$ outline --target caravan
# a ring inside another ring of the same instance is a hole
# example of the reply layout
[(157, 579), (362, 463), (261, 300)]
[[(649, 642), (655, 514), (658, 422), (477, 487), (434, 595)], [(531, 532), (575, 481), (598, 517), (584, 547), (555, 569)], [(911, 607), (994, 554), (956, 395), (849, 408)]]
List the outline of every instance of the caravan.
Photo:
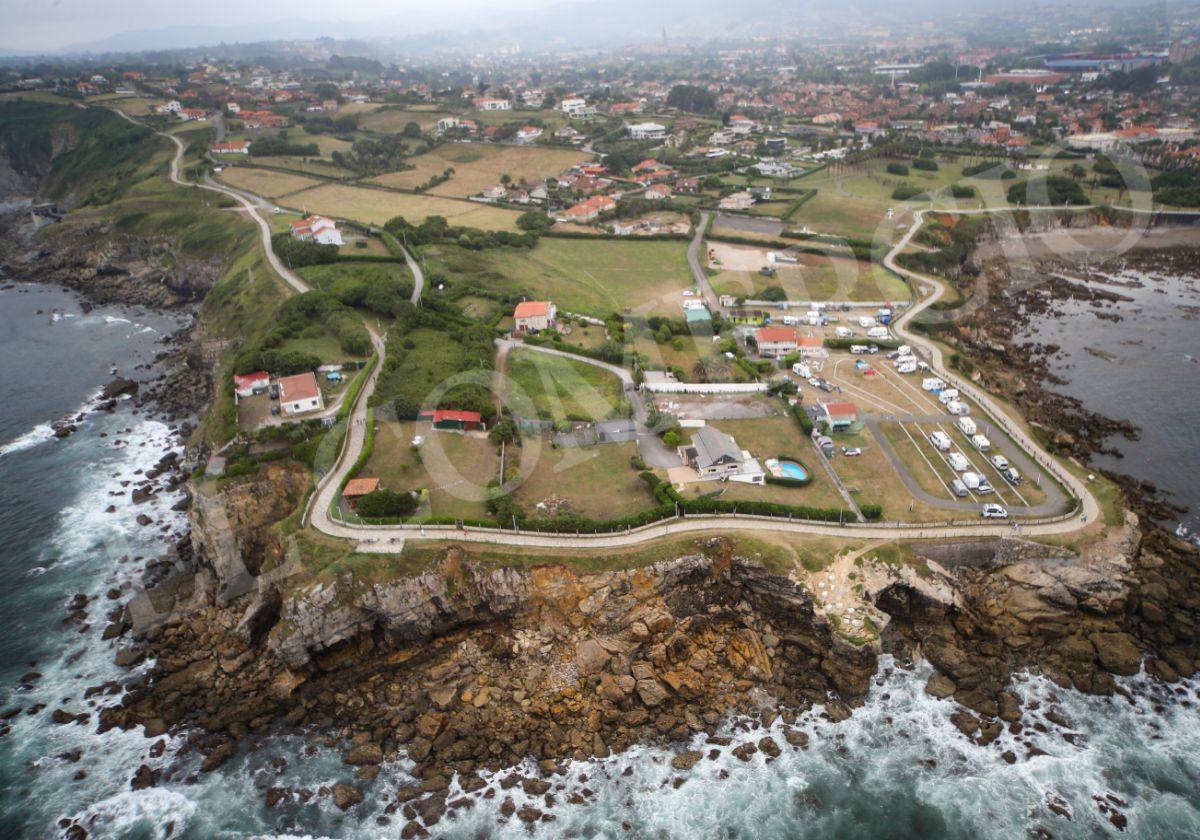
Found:
[(922, 380), (922, 388), (927, 391), (938, 395), (945, 387), (944, 381), (939, 378), (933, 377), (928, 377)]
[(836, 338), (850, 338), (854, 336), (854, 332), (850, 328), (838, 326), (835, 331)]
[(867, 316), (862, 316), (858, 318), (858, 325), (863, 329), (872, 328), (875, 326), (875, 322), (874, 318)]
[(975, 435), (977, 431), (976, 423), (969, 417), (961, 417), (957, 420), (956, 425), (963, 434), (968, 436)]
[(897, 372), (901, 374), (911, 374), (917, 372), (917, 366), (915, 360), (907, 359), (897, 360), (896, 367)]
[(943, 431), (934, 431), (929, 437), (930, 442), (941, 452), (946, 452), (950, 450), (952, 443), (949, 437)]
[(953, 452), (947, 456), (948, 464), (957, 472), (963, 472), (970, 469), (970, 463), (961, 452)]
[(956, 400), (952, 400), (946, 404), (947, 411), (952, 415), (963, 416), (969, 414), (970, 410), (968, 405)]
[(959, 396), (959, 391), (956, 389), (950, 388), (952, 389), (945, 389), (941, 391), (938, 396), (939, 401), (944, 405), (948, 404), (949, 402), (957, 400)]
[(971, 436), (971, 441), (975, 448), (981, 452), (985, 452), (989, 451), (991, 447), (990, 440), (982, 434), (975, 434)]
[(854, 355), (864, 355), (869, 353), (869, 347), (865, 345), (857, 344), (850, 345), (850, 353)]
[(877, 340), (884, 340), (888, 338), (889, 334), (886, 327), (879, 326), (873, 327), (868, 330), (867, 335), (869, 338)]

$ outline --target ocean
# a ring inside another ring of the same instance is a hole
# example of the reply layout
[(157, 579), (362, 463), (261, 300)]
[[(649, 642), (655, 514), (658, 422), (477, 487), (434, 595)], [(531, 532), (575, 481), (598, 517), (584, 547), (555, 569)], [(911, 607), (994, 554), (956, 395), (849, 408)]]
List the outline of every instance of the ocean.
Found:
[[(161, 315), (103, 308), (84, 314), (75, 298), (59, 290), (25, 287), (0, 291), (0, 356), (7, 361), (0, 396), (0, 709), (22, 710), (0, 722), (9, 729), (0, 738), (0, 838), (64, 837), (70, 820), (96, 838), (397, 837), (405, 820), (385, 813), (385, 796), (409, 779), (404, 758), (385, 765), (362, 805), (344, 815), (321, 790), (349, 776), (336, 748), (296, 735), (258, 739), (214, 773), (202, 774), (184, 736), (163, 739), (157, 758), (141, 732), (96, 732), (96, 709), (117, 694), (83, 698), (87, 688), (129, 676), (112, 663), (116, 642), (101, 640), (108, 589), (121, 589), (185, 522), (169, 495), (134, 508), (128, 502), (128, 483), (178, 443), (165, 425), (135, 412), (127, 401), (114, 414), (92, 413), (72, 437), (51, 440), (48, 423), (89, 403), (115, 363), (123, 375), (154, 356), (175, 321)], [(924, 694), (929, 666), (902, 667), (885, 656), (866, 705), (843, 723), (831, 723), (816, 708), (799, 718), (808, 747), (790, 747), (778, 721), (767, 731), (748, 721), (730, 720), (722, 733), (737, 743), (770, 735), (783, 750), (776, 759), (759, 752), (744, 762), (698, 737), (692, 749), (721, 751), (682, 774), (670, 769), (671, 751), (641, 747), (598, 761), (572, 764), (555, 791), (554, 821), (530, 829), (514, 817), (501, 824), (499, 804), (511, 794), (518, 809), (527, 801), (519, 786), (444, 817), (433, 834), (453, 838), (579, 837), (710, 838), (949, 838), (1090, 837), (1192, 838), (1200, 836), (1200, 684), (1189, 682), (1163, 690), (1135, 678), (1122, 680), (1131, 697), (1096, 698), (1061, 690), (1036, 676), (1020, 675), (1016, 687), (1029, 711), (1020, 736), (1007, 732), (986, 748), (967, 742), (949, 720), (954, 704)], [(68, 604), (80, 592), (90, 597), (86, 627), (66, 622)], [(155, 787), (132, 791), (129, 781), (143, 762), (162, 773)], [(297, 795), (268, 809), (263, 796), (270, 787), (292, 789)], [(87, 723), (55, 724), (51, 712), (92, 713)], [(587, 807), (566, 804), (569, 793), (587, 787), (596, 795)], [(1046, 715), (1062, 715), (1074, 735), (1068, 740)], [(1123, 835), (1110, 819), (1115, 810), (1127, 821)], [(41, 674), (25, 689), (17, 684), (30, 670)], [(136, 514), (147, 513), (155, 524), (139, 527)]]

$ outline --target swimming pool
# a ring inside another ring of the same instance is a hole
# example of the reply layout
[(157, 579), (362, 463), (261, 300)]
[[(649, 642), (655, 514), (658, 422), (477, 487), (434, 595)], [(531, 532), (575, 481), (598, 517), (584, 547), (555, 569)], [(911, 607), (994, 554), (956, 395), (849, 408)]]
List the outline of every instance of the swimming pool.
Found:
[(799, 464), (795, 462), (785, 460), (779, 462), (779, 469), (780, 473), (783, 477), (795, 480), (804, 480), (808, 478), (806, 470)]

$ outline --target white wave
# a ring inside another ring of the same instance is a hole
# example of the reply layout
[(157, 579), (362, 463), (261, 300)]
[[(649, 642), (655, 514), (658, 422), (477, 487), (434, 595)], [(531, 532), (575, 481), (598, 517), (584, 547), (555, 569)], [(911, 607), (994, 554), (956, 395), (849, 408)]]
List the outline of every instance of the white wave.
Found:
[(0, 446), (0, 456), (6, 455), (31, 448), (54, 438), (54, 432), (50, 424), (39, 424), (28, 432)]

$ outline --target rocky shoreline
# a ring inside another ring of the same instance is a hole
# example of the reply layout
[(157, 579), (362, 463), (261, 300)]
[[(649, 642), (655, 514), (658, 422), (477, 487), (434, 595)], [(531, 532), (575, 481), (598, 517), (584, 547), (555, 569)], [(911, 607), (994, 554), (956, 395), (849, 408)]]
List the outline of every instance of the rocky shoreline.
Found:
[[(428, 568), (374, 583), (347, 574), (311, 579), (295, 567), (290, 539), (274, 527), (302, 499), (309, 477), (300, 465), (274, 461), (191, 505), (191, 533), (146, 567), (145, 590), (122, 605), (123, 590), (104, 606), (76, 599), (67, 618), (82, 625), (95, 610), (108, 609), (104, 638), (118, 644), (117, 664), (140, 668), (128, 679), (90, 688), (83, 709), (55, 708), (54, 721), (96, 720), (99, 730), (143, 727), (150, 759), (164, 754), (168, 732), (186, 736), (187, 744), (164, 769), (149, 761), (131, 774), (131, 788), (194, 779), (192, 766), (211, 773), (256, 738), (299, 732), (344, 750), (344, 779), (324, 790), (265, 787), (266, 806), (328, 799), (347, 812), (361, 803), (387, 761), (406, 754), (418, 783), (383, 792), (388, 802), (380, 822), (399, 824), (402, 837), (428, 836), (449, 812), (495, 799), (501, 821), (550, 822), (557, 808), (585, 804), (593, 796), (571, 762), (607, 756), (641, 743), (674, 749), (672, 784), (683, 785), (695, 764), (729, 754), (744, 762), (760, 752), (772, 759), (786, 747), (760, 729), (780, 721), (788, 747), (806, 749), (808, 736), (793, 723), (817, 706), (827, 720), (844, 720), (866, 699), (885, 653), (904, 663), (923, 658), (937, 669), (925, 690), (963, 705), (952, 721), (973, 743), (991, 747), (1004, 729), (1019, 738), (1025, 727), (1054, 725), (1073, 737), (1070, 722), (1051, 710), (1024, 709), (1011, 687), (1014, 673), (1030, 671), (1088, 694), (1121, 694), (1116, 678), (1145, 671), (1165, 683), (1195, 674), (1200, 648), (1200, 564), (1195, 551), (1133, 514), (1124, 529), (1075, 553), (1015, 539), (930, 546), (904, 566), (881, 568), (869, 597), (886, 620), (876, 642), (863, 644), (843, 637), (798, 582), (740, 553), (724, 538), (699, 540), (675, 558), (623, 571), (585, 572), (559, 565), (499, 569), (474, 559), (470, 548), (450, 547)], [(1043, 392), (1032, 367), (1006, 379), (998, 334), (965, 329), (959, 346), (976, 364), (983, 383), (1021, 404)], [(1086, 456), (1090, 439), (1058, 409), (1036, 417), (1064, 450)], [(131, 503), (185, 479), (179, 460), (168, 460), (131, 491)], [(1027, 740), (1024, 755), (1008, 749), (1002, 759), (1013, 764), (1038, 754)], [(743, 721), (736, 739), (715, 734), (731, 718)], [(1125, 818), (1111, 801), (1102, 812), (1118, 828)], [(138, 392), (149, 406), (161, 399), (162, 385)], [(681, 747), (706, 732), (705, 752)], [(204, 375), (184, 358), (185, 383)], [(206, 384), (187, 389), (193, 401), (209, 393)], [(86, 827), (68, 823), (63, 831), (84, 838)], [(533, 760), (537, 772), (510, 769)]]

